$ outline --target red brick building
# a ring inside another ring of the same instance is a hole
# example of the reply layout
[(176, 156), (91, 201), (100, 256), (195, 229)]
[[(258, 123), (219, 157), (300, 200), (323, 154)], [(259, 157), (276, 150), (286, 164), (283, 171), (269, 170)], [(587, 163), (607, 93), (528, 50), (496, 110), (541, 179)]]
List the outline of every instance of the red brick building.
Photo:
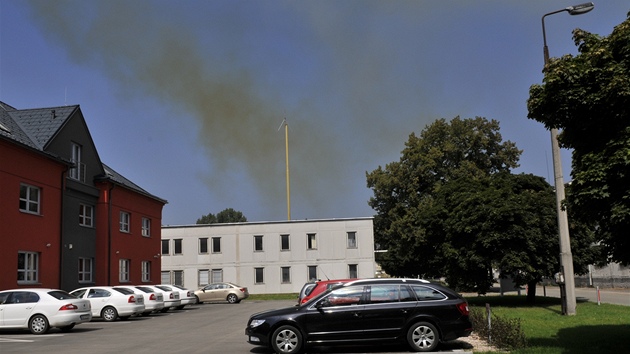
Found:
[(142, 284), (160, 283), (161, 213), (166, 201), (149, 193), (101, 162), (79, 105), (21, 110), (0, 102), (0, 242), (0, 264), (3, 274), (0, 278), (0, 289), (24, 287), (49, 287), (69, 290), (88, 285)]

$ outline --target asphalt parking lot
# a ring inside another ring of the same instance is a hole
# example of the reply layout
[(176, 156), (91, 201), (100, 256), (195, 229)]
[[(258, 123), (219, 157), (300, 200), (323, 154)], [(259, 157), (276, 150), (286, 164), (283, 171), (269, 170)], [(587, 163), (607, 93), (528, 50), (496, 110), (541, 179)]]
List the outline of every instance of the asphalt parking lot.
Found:
[[(49, 333), (44, 335), (33, 335), (26, 331), (0, 331), (0, 354), (13, 353), (136, 353), (245, 353), (266, 354), (274, 352), (263, 347), (254, 346), (246, 342), (245, 327), (251, 314), (264, 310), (294, 305), (295, 301), (255, 301), (245, 300), (238, 304), (218, 303), (203, 304), (188, 306), (183, 310), (170, 311), (164, 314), (154, 314), (147, 317), (133, 317), (125, 321), (105, 322), (98, 320), (78, 325), (70, 333), (63, 333), (57, 329), (51, 329)], [(382, 345), (384, 346), (320, 347), (309, 348), (308, 353), (409, 353), (405, 345)], [(466, 350), (450, 347), (447, 351), (466, 352)]]

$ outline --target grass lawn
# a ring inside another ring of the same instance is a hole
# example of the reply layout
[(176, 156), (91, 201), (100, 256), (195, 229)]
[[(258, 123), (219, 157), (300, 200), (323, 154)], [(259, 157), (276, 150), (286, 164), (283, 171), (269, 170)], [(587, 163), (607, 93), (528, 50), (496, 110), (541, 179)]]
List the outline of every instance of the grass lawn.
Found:
[(562, 316), (560, 298), (537, 297), (537, 303), (533, 306), (525, 305), (525, 296), (487, 296), (467, 298), (471, 306), (485, 307), (486, 302), (490, 304), (493, 314), (505, 318), (520, 318), (521, 325), (528, 342), (527, 348), (512, 351), (512, 353), (630, 353), (630, 307), (626, 306), (606, 304), (597, 305), (591, 302), (577, 302), (576, 316)]

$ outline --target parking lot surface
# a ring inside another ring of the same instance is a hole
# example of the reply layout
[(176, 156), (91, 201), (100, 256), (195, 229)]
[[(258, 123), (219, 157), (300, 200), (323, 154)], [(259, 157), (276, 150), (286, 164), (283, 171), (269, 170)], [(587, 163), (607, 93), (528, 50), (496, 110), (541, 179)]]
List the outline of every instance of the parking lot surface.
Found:
[[(51, 329), (49, 333), (44, 335), (33, 335), (26, 331), (0, 331), (0, 353), (88, 353), (92, 354), (109, 353), (242, 353), (268, 354), (274, 352), (263, 347), (254, 346), (246, 342), (245, 329), (249, 316), (253, 313), (270, 309), (296, 305), (294, 301), (254, 301), (246, 300), (238, 304), (214, 303), (187, 306), (184, 310), (178, 310), (142, 317), (133, 317), (125, 321), (106, 322), (98, 320), (78, 325), (69, 333), (63, 333), (57, 329)], [(409, 353), (408, 347), (402, 345), (385, 345), (379, 346), (327, 347), (315, 347), (307, 349), (307, 353)], [(468, 352), (456, 347), (446, 349), (452, 352)]]

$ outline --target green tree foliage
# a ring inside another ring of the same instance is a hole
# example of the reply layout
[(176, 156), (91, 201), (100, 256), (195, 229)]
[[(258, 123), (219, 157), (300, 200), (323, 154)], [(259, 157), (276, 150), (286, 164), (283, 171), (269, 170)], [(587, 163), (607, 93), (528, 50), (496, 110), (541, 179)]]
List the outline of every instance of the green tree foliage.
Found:
[(577, 29), (572, 33), (580, 54), (575, 57), (568, 55), (558, 59), (552, 59), (544, 71), (543, 85), (533, 85), (530, 89), (530, 97), (528, 101), (529, 118), (542, 122), (547, 128), (560, 128), (559, 142), (561, 146), (572, 149), (572, 181), (567, 190), (567, 209), (584, 223), (596, 225), (597, 238), (611, 259), (626, 264), (630, 264), (630, 239), (628, 232), (630, 228), (630, 18), (616, 27), (608, 37), (602, 37)]
[[(485, 292), (492, 283), (492, 269), (498, 269), (513, 276), (517, 284), (521, 285), (538, 281), (544, 276), (552, 276), (558, 269), (558, 234), (554, 192), (550, 185), (541, 178), (531, 175), (512, 175), (510, 169), (516, 167), (520, 152), (512, 142), (502, 142), (497, 121), (489, 121), (483, 118), (463, 119), (456, 117), (450, 123), (440, 119), (423, 130), (418, 138), (412, 133), (399, 161), (390, 163), (367, 174), (367, 182), (374, 194), (368, 204), (377, 211), (374, 222), (376, 247), (388, 252), (378, 254), (378, 261), (387, 273), (399, 276), (445, 277), (450, 286)], [(585, 261), (592, 259), (588, 241), (584, 241), (588, 228), (584, 228), (575, 240)], [(585, 269), (587, 262), (576, 265), (576, 271)]]
[(231, 208), (227, 208), (215, 215), (210, 213), (201, 217), (197, 220), (196, 224), (204, 224), (223, 223), (227, 223), (246, 222), (247, 220), (243, 213), (235, 210)]

